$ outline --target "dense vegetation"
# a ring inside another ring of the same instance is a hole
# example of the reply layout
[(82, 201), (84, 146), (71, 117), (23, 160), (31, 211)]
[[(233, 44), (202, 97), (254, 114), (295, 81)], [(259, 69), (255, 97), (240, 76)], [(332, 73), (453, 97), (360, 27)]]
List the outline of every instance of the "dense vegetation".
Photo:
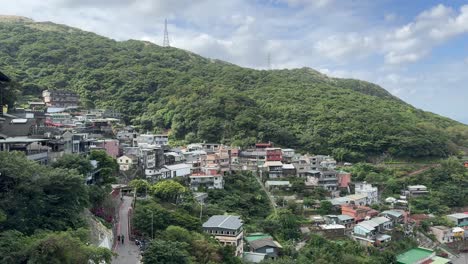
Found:
[(446, 156), (457, 151), (456, 145), (468, 145), (468, 132), (467, 127), (451, 120), (416, 109), (396, 98), (380, 87), (363, 81), (331, 78), (311, 69), (279, 70), (268, 71), (248, 69), (215, 60), (206, 59), (189, 52), (173, 48), (163, 48), (147, 42), (133, 40), (118, 42), (73, 28), (51, 23), (38, 23), (0, 18), (0, 68), (22, 85), (22, 96), (39, 95), (43, 89), (68, 89), (76, 91), (81, 95), (83, 105), (89, 107), (97, 106), (115, 109), (124, 114), (125, 121), (139, 126), (145, 130), (169, 130), (173, 140), (191, 141), (202, 140), (246, 145), (263, 140), (269, 140), (278, 144), (317, 153), (333, 153), (338, 159), (353, 160), (363, 159), (368, 155), (380, 155), (384, 153), (394, 156), (414, 157), (429, 156)]
[(452, 157), (447, 159), (440, 161), (440, 166), (434, 166), (430, 169), (419, 174), (409, 176), (409, 172), (413, 168), (401, 167), (392, 168), (384, 167), (379, 167), (368, 164), (356, 164), (351, 170), (353, 174), (353, 180), (358, 181), (365, 181), (378, 185), (383, 198), (391, 196), (398, 198), (402, 189), (409, 185), (426, 185), (430, 191), (428, 195), (423, 197), (410, 199), (412, 213), (430, 213), (441, 216), (448, 214), (453, 211), (462, 210), (461, 208), (468, 206), (468, 171), (459, 159)]
[(79, 173), (79, 169), (50, 168), (27, 160), (24, 154), (17, 152), (0, 152), (0, 263), (86, 263), (92, 259), (95, 263), (110, 262), (112, 254), (108, 249), (94, 247), (90, 245), (89, 231), (86, 230), (86, 222), (82, 214), (85, 209), (94, 205), (96, 193), (103, 192), (99, 187), (93, 188), (84, 184), (85, 180), (84, 175)]

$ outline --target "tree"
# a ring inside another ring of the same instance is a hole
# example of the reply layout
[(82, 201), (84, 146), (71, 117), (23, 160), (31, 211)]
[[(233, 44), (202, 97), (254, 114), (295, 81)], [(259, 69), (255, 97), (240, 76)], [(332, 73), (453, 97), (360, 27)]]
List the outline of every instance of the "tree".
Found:
[(103, 185), (116, 182), (116, 180), (115, 176), (118, 171), (119, 167), (117, 161), (106, 153), (105, 151), (101, 150), (92, 150), (89, 159), (92, 160), (96, 160), (98, 163), (98, 168), (99, 170), (97, 184), (102, 185)]
[(188, 244), (182, 242), (170, 241), (155, 239), (150, 244), (148, 248), (144, 251), (143, 256), (143, 264), (186, 264), (191, 263), (190, 256), (186, 249)]
[(135, 179), (129, 182), (129, 186), (136, 189), (137, 194), (141, 195), (142, 194), (146, 194), (149, 189), (151, 189), (151, 185), (148, 182), (148, 181), (141, 179)]
[(322, 215), (326, 215), (332, 213), (333, 209), (333, 204), (329, 201), (325, 200), (320, 202), (320, 209), (319, 207), (318, 212)]
[(89, 205), (87, 189), (84, 183), (84, 177), (75, 170), (69, 170), (58, 168), (49, 168), (40, 165), (32, 161), (27, 160), (23, 153), (16, 152), (0, 152), (0, 196), (0, 209), (6, 216), (6, 220), (0, 223), (0, 230), (16, 229), (26, 234), (31, 234), (37, 229), (62, 230), (79, 227), (84, 223), (81, 221), (80, 212)]
[(186, 188), (184, 186), (177, 182), (173, 180), (164, 180), (166, 181), (161, 181), (152, 186), (151, 189), (152, 193), (157, 197), (167, 202), (172, 202), (177, 203), (178, 199), (182, 194), (186, 192)]
[(69, 232), (61, 232), (59, 233), (51, 233), (46, 235), (42, 238), (38, 239), (32, 243), (31, 247), (28, 251), (28, 263), (47, 264), (76, 263), (76, 264), (92, 262), (97, 263), (105, 262), (110, 264), (112, 259), (112, 252), (108, 249), (86, 245), (79, 237), (75, 237)]
[(89, 160), (89, 159), (86, 158), (82, 156), (74, 154), (65, 154), (52, 164), (52, 167), (56, 168), (71, 169), (75, 169), (81, 174), (86, 176), (87, 174), (93, 170), (93, 168)]

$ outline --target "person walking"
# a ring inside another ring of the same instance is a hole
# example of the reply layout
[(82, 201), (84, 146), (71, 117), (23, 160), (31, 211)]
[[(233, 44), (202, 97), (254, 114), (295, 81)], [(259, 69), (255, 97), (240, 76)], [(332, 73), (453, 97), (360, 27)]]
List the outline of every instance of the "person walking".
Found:
[(124, 235), (122, 233), (121, 238), (122, 244), (124, 244)]
[(121, 236), (119, 235), (118, 234), (117, 239), (118, 243), (122, 242), (121, 241)]

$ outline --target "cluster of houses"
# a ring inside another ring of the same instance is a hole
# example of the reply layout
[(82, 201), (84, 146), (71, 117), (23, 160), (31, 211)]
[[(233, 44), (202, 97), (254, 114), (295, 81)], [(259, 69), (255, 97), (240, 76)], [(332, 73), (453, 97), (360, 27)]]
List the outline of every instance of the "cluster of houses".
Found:
[[(0, 151), (19, 151), (24, 153), (28, 159), (45, 165), (51, 163), (66, 154), (74, 154), (87, 155), (93, 150), (104, 150), (111, 156), (115, 158), (119, 155), (119, 141), (112, 137), (112, 129), (114, 124), (119, 121), (116, 115), (104, 110), (78, 110), (78, 97), (74, 92), (58, 91), (49, 91), (45, 90), (42, 102), (29, 102), (29, 108), (17, 108), (11, 109), (6, 113), (4, 106), (0, 106)], [(92, 163), (96, 170), (88, 175), (87, 182), (92, 182), (97, 172), (97, 162)]]

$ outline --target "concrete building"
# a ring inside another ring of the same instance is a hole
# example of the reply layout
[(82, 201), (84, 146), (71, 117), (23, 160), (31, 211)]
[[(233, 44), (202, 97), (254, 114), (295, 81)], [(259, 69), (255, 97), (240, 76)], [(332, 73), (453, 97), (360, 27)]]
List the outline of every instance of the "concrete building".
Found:
[(283, 173), (283, 165), (281, 161), (268, 161), (262, 166), (266, 169), (269, 178), (278, 178), (282, 177)]
[(426, 186), (422, 185), (412, 185), (407, 187), (407, 190), (404, 191), (404, 195), (411, 197), (418, 197), (423, 196), (428, 194), (429, 192)]
[(79, 106), (79, 97), (75, 92), (62, 90), (44, 90), (42, 93), (44, 103), (45, 103), (47, 107), (58, 107), (62, 108), (77, 107)]
[(224, 246), (229, 245), (235, 247), (235, 256), (242, 256), (243, 252), (243, 225), (242, 221), (239, 216), (227, 215), (214, 215), (209, 218), (203, 225), (204, 232), (210, 234)]
[(432, 233), (435, 237), (439, 243), (445, 243), (452, 242), (453, 240), (453, 236), (451, 230), (453, 230), (449, 227), (445, 226), (431, 226), (430, 229)]
[(197, 191), (200, 187), (204, 187), (207, 189), (223, 189), (224, 187), (224, 180), (223, 175), (219, 174), (193, 174), (189, 176), (190, 180), (190, 189)]
[(347, 228), (351, 228), (354, 224), (354, 218), (351, 217), (347, 215), (326, 215), (325, 218), (326, 223), (329, 224), (337, 224), (345, 226)]
[(282, 160), (282, 152), (281, 148), (267, 148), (265, 149), (266, 153), (266, 161), (277, 161), (281, 162)]
[(119, 141), (115, 139), (104, 139), (102, 140), (95, 140), (91, 142), (90, 149), (93, 150), (103, 150), (110, 156), (116, 159), (119, 154)]
[(189, 176), (191, 173), (191, 165), (183, 163), (183, 164), (166, 165), (163, 167), (170, 171), (169, 178), (182, 177)]
[(123, 171), (127, 171), (137, 164), (138, 163), (138, 159), (136, 156), (130, 155), (125, 155), (118, 158), (117, 157), (117, 162), (119, 165), (119, 170)]
[(360, 183), (356, 183), (355, 186), (355, 194), (361, 195), (365, 195), (366, 197), (365, 205), (371, 205), (379, 202), (378, 199), (378, 188), (371, 185), (366, 182), (362, 182)]
[(457, 213), (453, 214), (447, 215), (447, 219), (454, 223), (456, 226), (460, 227), (464, 227), (468, 226), (468, 214), (466, 213)]
[(346, 229), (344, 225), (336, 224), (328, 224), (324, 225), (320, 225), (320, 234), (321, 232), (323, 236), (329, 239), (336, 239), (345, 237), (345, 231)]
[(137, 136), (137, 137), (133, 139), (133, 144), (134, 146), (147, 145), (164, 146), (168, 145), (168, 135), (160, 134), (142, 134)]

